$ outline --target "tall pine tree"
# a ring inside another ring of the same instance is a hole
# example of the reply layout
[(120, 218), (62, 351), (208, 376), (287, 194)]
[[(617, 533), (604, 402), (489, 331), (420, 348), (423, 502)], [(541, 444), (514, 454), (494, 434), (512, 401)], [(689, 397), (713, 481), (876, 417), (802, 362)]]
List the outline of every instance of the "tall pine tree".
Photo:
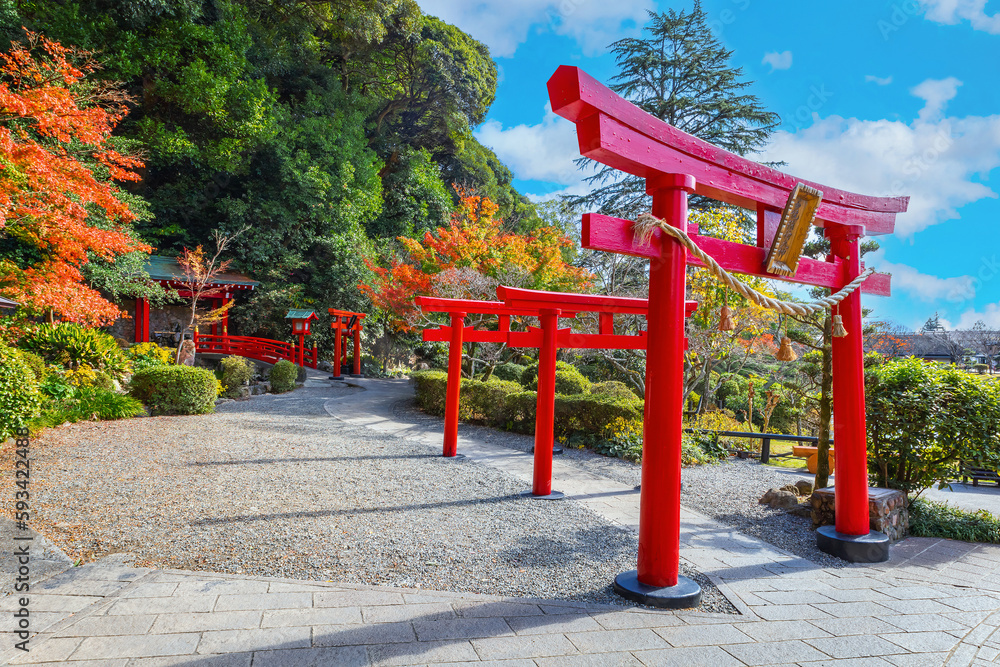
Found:
[[(728, 66), (733, 51), (726, 50), (709, 28), (706, 15), (699, 0), (695, 0), (691, 12), (669, 10), (664, 13), (649, 12), (650, 19), (641, 38), (628, 38), (614, 42), (610, 47), (619, 67), (619, 73), (612, 80), (612, 89), (647, 112), (683, 131), (740, 155), (745, 155), (761, 149), (780, 120), (777, 114), (766, 110), (756, 96), (742, 92), (753, 83), (743, 79), (742, 69)], [(572, 198), (569, 203), (607, 214), (633, 218), (650, 208), (643, 178), (624, 176), (610, 167), (602, 167), (586, 181), (597, 188), (588, 195)], [(582, 159), (577, 162), (582, 167), (590, 166), (591, 160)]]

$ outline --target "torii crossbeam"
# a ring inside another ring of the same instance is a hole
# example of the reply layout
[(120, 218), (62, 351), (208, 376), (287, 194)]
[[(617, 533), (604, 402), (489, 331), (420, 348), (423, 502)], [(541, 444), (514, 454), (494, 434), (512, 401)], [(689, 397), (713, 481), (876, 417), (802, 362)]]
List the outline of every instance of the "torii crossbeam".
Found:
[[(684, 230), (728, 271), (838, 290), (862, 273), (859, 239), (866, 234), (892, 233), (896, 214), (907, 209), (908, 198), (857, 195), (800, 179), (726, 151), (687, 134), (642, 111), (576, 67), (561, 66), (547, 83), (553, 111), (576, 124), (581, 155), (645, 179), (654, 216)], [(586, 248), (645, 257), (650, 260), (646, 393), (638, 569), (618, 576), (614, 589), (624, 596), (647, 604), (669, 607), (694, 606), (701, 597), (697, 583), (679, 576), (680, 473), (683, 395), (682, 390), (686, 265), (693, 264), (682, 245), (657, 229), (649, 243), (638, 243), (632, 233), (632, 221), (588, 214), (583, 219), (582, 244)], [(837, 451), (835, 474), (836, 526), (818, 529), (819, 548), (854, 561), (870, 562), (888, 559), (888, 538), (869, 530), (868, 490), (860, 296), (856, 291), (838, 306), (849, 336), (834, 339), (834, 426)], [(793, 188), (800, 182), (824, 192), (815, 220), (831, 241), (831, 254), (825, 262), (802, 258), (794, 276), (773, 275), (766, 272), (766, 260), (783, 208)], [(687, 197), (691, 192), (757, 212), (757, 247), (701, 236), (687, 224)], [(860, 291), (878, 295), (889, 295), (889, 276), (874, 274), (866, 280)]]

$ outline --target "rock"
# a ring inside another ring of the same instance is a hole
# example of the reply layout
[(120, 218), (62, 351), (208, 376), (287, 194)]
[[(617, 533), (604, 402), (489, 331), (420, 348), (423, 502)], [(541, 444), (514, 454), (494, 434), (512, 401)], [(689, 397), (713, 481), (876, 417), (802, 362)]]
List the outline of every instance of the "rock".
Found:
[(778, 492), (778, 489), (774, 488), (770, 488), (759, 500), (759, 504), (768, 504), (775, 496)]
[(224, 398), (219, 398), (215, 401), (215, 405), (217, 406), (234, 401), (234, 399), (230, 398), (222, 397)]
[(417, 365), (416, 370), (421, 371), (425, 370), (429, 370), (430, 366), (426, 363), (421, 363)]
[(333, 365), (328, 361), (321, 361), (318, 365), (318, 370), (325, 372), (333, 373)]
[(778, 490), (774, 495), (769, 502), (770, 507), (777, 509), (787, 509), (798, 505), (798, 498), (797, 494), (783, 490)]
[(797, 487), (799, 495), (806, 496), (811, 494), (813, 490), (813, 482), (806, 480), (799, 480), (795, 483), (795, 487)]
[(808, 500), (797, 503), (794, 507), (790, 508), (786, 511), (790, 514), (806, 518), (811, 518), (812, 512), (811, 506)]
[(782, 486), (780, 490), (789, 492), (795, 494), (796, 496), (800, 495), (799, 490), (797, 486), (792, 484), (787, 484)]

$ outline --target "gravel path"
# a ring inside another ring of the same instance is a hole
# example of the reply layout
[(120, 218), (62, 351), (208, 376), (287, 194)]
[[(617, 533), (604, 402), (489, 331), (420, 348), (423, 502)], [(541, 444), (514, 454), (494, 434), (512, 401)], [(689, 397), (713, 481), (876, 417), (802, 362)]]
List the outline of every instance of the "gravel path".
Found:
[[(800, 479), (813, 480), (812, 475), (790, 469), (764, 465), (752, 460), (732, 459), (723, 463), (686, 468), (682, 472), (682, 504), (746, 533), (825, 567), (846, 567), (849, 563), (820, 551), (816, 546), (816, 536), (810, 519), (792, 515), (757, 502), (769, 488), (779, 488)], [(620, 459), (606, 457), (586, 449), (564, 448), (563, 461), (625, 484), (638, 485), (641, 480), (641, 465)], [(533, 436), (506, 432), (486, 427), (463, 424), (464, 432), (490, 443), (528, 452), (533, 446)], [(421, 412), (412, 400), (398, 402), (393, 409), (398, 419), (416, 422), (441, 419)]]
[[(137, 565), (529, 597), (558, 598), (627, 605), (610, 590), (614, 575), (635, 567), (636, 537), (629, 531), (609, 523), (575, 502), (540, 502), (522, 498), (523, 483), (495, 469), (473, 463), (444, 460), (425, 445), (348, 426), (328, 416), (323, 404), (339, 397), (349, 401), (350, 388), (303, 388), (289, 394), (224, 403), (213, 416), (165, 417), (73, 425), (51, 430), (33, 443), (33, 526), (74, 558), (87, 562), (110, 553), (131, 552)], [(702, 576), (689, 571), (706, 585), (704, 611), (735, 611)]]

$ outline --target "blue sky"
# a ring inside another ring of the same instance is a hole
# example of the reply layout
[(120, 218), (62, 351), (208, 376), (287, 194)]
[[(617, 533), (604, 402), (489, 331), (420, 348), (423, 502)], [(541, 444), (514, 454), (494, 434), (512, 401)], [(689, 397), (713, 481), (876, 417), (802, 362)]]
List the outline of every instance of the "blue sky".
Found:
[[(896, 234), (879, 237), (883, 249), (865, 259), (874, 267), (893, 274), (893, 298), (864, 298), (874, 317), (916, 328), (937, 311), (949, 327), (969, 328), (979, 319), (1000, 329), (1000, 253), (995, 242), (1000, 202), (1000, 173), (1000, 91), (996, 77), (1000, 60), (1000, 0), (842, 0), (834, 4), (752, 0), (703, 0), (711, 25), (753, 85), (749, 90), (784, 121), (760, 159), (785, 161), (789, 173), (836, 187), (871, 195), (910, 195), (910, 211), (898, 217)], [(617, 71), (606, 45), (621, 37), (638, 35), (649, 11), (690, 8), (688, 0), (418, 0), (425, 11), (455, 24), (490, 46), (502, 73), (496, 103), (477, 135), (515, 171), (517, 189), (536, 198), (583, 190), (582, 175), (571, 162), (578, 154), (573, 126), (547, 110), (546, 80), (560, 64), (576, 64), (604, 82)]]

